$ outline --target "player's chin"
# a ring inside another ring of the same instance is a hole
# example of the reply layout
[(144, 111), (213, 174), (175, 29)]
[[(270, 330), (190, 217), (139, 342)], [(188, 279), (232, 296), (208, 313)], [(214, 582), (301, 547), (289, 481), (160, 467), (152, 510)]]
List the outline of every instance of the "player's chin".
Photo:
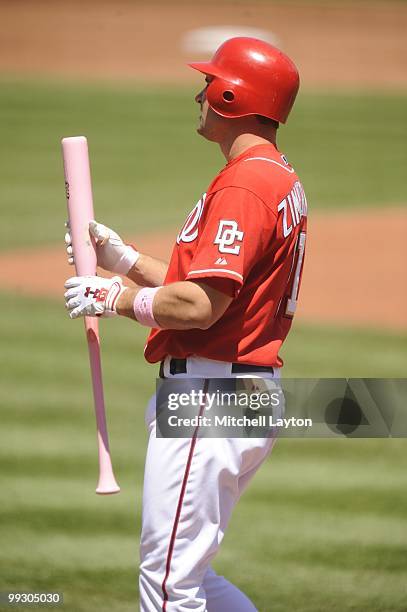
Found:
[(217, 141), (214, 134), (210, 134), (212, 133), (207, 129), (206, 130), (205, 125), (200, 125), (197, 129), (197, 133), (209, 141), (216, 142), (218, 142)]

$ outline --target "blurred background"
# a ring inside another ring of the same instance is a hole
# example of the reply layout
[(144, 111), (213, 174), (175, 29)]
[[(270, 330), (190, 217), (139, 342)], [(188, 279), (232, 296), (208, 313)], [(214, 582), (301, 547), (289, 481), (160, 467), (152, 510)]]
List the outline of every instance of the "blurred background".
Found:
[[(90, 144), (96, 218), (112, 227), (150, 254), (168, 258), (176, 231), (224, 161), (218, 148), (195, 134), (199, 112), (193, 97), (202, 87), (202, 76), (186, 67), (186, 62), (206, 58), (229, 35), (255, 35), (274, 42), (292, 57), (301, 71), (302, 89), (287, 126), (280, 129), (279, 144), (300, 175), (309, 201), (309, 240), (298, 315), (283, 350), (285, 377), (405, 377), (407, 368), (406, 195), (407, 141), (407, 3), (403, 1), (270, 1), (210, 0), (201, 3), (128, 0), (48, 0), (0, 0), (0, 188), (2, 219), (0, 230), (1, 345), (0, 532), (0, 590), (64, 591), (66, 611), (137, 610), (137, 575), (143, 463), (146, 444), (143, 416), (146, 401), (153, 392), (156, 370), (142, 359), (146, 331), (126, 320), (101, 321), (104, 378), (113, 459), (122, 494), (108, 498), (96, 497), (97, 456), (88, 360), (82, 323), (69, 321), (63, 306), (63, 283), (72, 270), (65, 263), (63, 240), (66, 211), (60, 141), (65, 136), (86, 135)], [(405, 440), (329, 440), (281, 440), (237, 507), (215, 568), (237, 583), (252, 597), (260, 611), (407, 611), (407, 445)]]

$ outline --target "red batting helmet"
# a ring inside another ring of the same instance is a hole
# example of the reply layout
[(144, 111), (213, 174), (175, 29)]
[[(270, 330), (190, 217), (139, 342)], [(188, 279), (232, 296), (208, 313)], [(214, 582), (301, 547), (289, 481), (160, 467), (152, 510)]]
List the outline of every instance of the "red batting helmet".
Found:
[(279, 122), (285, 123), (295, 100), (299, 87), (299, 75), (296, 66), (283, 52), (266, 42), (255, 38), (243, 37), (236, 37), (225, 41), (218, 49), (210, 62), (189, 63), (189, 66), (209, 76), (214, 77), (207, 88), (206, 95), (209, 105), (215, 112), (224, 117), (233, 118), (256, 114), (264, 116)]

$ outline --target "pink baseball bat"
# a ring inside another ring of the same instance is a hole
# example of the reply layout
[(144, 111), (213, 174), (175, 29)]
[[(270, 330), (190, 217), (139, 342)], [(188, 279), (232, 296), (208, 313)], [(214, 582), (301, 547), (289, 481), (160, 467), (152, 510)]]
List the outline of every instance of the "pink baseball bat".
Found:
[[(94, 219), (92, 191), (88, 147), (86, 138), (81, 136), (61, 139), (64, 165), (66, 195), (72, 244), (77, 276), (95, 275), (97, 262), (95, 249), (89, 233), (89, 221)], [(112, 494), (120, 491), (114, 475), (110, 455), (106, 419), (102, 377), (98, 320), (92, 317), (85, 317), (85, 325), (89, 354), (97, 428), (99, 464), (99, 478), (96, 493), (101, 494)]]

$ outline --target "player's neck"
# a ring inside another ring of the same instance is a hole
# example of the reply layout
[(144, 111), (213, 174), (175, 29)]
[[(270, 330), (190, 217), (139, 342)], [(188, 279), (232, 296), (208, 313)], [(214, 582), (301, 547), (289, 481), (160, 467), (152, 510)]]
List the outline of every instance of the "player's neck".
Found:
[(276, 145), (276, 133), (274, 131), (266, 136), (249, 133), (243, 133), (226, 141), (219, 143), (222, 152), (228, 162), (243, 154), (247, 150), (254, 146), (264, 144), (272, 144)]

